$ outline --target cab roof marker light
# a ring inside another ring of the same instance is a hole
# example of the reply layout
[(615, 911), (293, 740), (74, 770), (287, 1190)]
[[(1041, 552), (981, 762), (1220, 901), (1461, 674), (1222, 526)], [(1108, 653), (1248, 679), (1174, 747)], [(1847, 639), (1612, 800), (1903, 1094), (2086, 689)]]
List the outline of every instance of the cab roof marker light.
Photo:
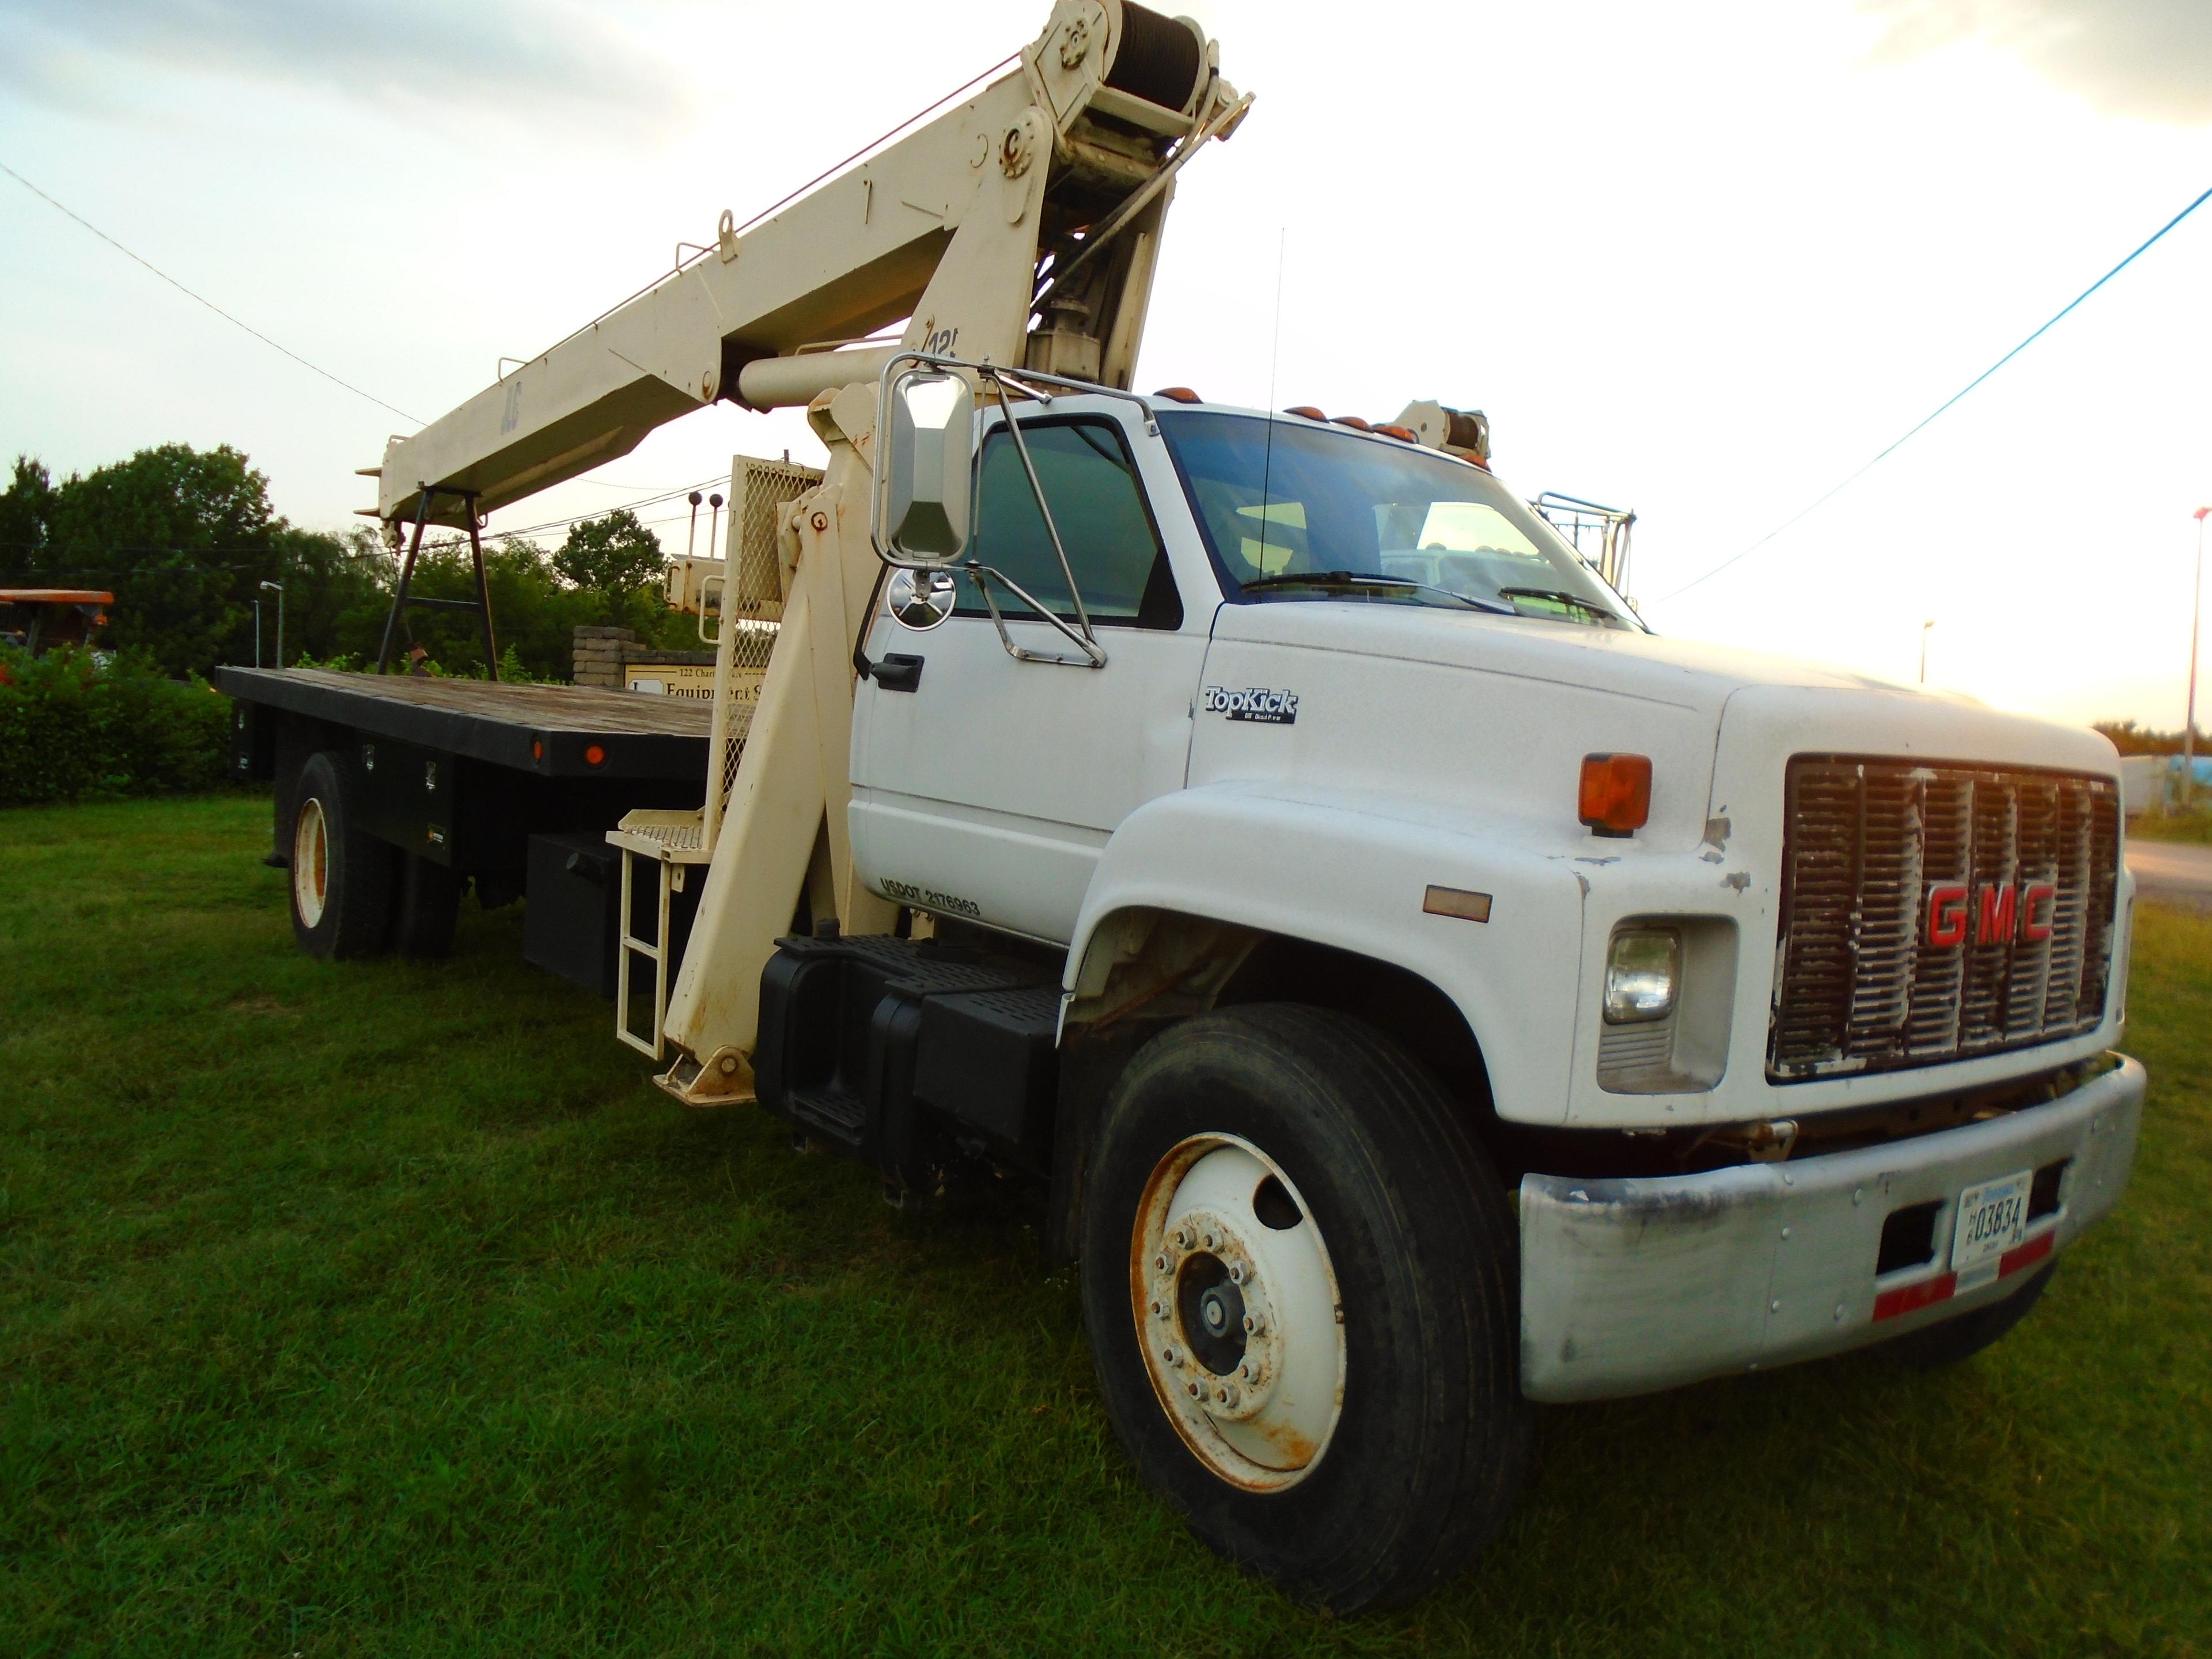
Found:
[(1579, 820), (1597, 836), (1617, 838), (1628, 837), (1649, 821), (1653, 764), (1646, 756), (1622, 753), (1587, 754), (1582, 762), (1578, 794)]
[(1200, 394), (1191, 388), (1179, 386), (1162, 388), (1153, 392), (1153, 396), (1187, 404), (1201, 404), (1203, 400)]
[(1285, 413), (1316, 422), (1325, 422), (1328, 418), (1324, 412), (1317, 407), (1308, 405), (1298, 405), (1287, 408)]

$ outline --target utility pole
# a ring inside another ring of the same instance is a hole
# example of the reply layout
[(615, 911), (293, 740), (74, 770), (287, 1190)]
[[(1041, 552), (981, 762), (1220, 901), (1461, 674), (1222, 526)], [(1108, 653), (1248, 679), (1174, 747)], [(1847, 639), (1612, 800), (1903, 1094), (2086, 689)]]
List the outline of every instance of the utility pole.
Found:
[(2212, 505), (2197, 508), (2194, 515), (2199, 527), (2192, 597), (2192, 618), (2186, 716), (2184, 738), (2184, 762), (2181, 798), (2185, 807), (2193, 803), (2194, 738), (2196, 724), (2196, 698), (2201, 608), (2203, 565), (2206, 519), (2212, 514)]
[[(273, 590), (277, 593), (278, 614), (276, 631), (276, 667), (282, 669), (284, 653), (284, 590), (283, 583), (264, 580), (258, 585), (262, 590)], [(258, 664), (258, 647), (257, 642), (257, 666)]]
[(1933, 618), (1923, 622), (1920, 648), (1919, 684), (1925, 685), (1927, 679), (1927, 665), (1929, 633), (1936, 623)]

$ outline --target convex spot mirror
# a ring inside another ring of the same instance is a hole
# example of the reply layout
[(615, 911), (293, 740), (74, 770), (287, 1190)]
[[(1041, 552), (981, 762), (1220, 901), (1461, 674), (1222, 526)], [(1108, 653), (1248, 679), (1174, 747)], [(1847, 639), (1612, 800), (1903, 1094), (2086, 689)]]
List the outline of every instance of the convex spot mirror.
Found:
[(951, 614), (957, 599), (957, 578), (944, 570), (917, 570), (901, 568), (893, 571), (886, 588), (890, 613), (897, 623), (912, 630), (924, 631), (940, 624)]
[(882, 448), (886, 476), (878, 496), (883, 510), (879, 545), (894, 557), (925, 563), (951, 563), (961, 557), (969, 539), (974, 400), (969, 386), (957, 376), (931, 368), (916, 368), (897, 374), (890, 382), (888, 398), (888, 443)]

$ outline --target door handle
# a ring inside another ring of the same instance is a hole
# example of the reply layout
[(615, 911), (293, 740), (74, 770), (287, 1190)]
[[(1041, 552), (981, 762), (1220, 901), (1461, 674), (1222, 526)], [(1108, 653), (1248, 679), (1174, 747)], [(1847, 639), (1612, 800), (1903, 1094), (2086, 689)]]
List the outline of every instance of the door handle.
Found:
[(918, 691), (925, 659), (920, 655), (902, 653), (888, 653), (873, 662), (871, 671), (872, 677), (881, 689), (889, 691), (912, 693)]

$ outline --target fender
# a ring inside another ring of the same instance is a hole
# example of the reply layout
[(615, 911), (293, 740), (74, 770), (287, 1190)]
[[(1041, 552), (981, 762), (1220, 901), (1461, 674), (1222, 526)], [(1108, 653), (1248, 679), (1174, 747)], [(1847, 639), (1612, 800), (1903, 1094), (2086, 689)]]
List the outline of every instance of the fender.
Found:
[[(1512, 1121), (1551, 1125), (1565, 1121), (1581, 970), (1583, 893), (1564, 846), (1555, 851), (1532, 848), (1534, 825), (1508, 841), (1505, 824), (1470, 820), (1463, 811), (1309, 787), (1241, 781), (1200, 787), (1158, 798), (1133, 811), (1110, 836), (1086, 894), (1067, 959), (1064, 987), (1071, 998), (1084, 978), (1086, 959), (1108, 920), (1134, 907), (1176, 913), (1311, 941), (1392, 963), (1431, 981), (1459, 1007), (1485, 1056), (1498, 1112)], [(1490, 896), (1486, 922), (1424, 910), (1431, 885)]]

